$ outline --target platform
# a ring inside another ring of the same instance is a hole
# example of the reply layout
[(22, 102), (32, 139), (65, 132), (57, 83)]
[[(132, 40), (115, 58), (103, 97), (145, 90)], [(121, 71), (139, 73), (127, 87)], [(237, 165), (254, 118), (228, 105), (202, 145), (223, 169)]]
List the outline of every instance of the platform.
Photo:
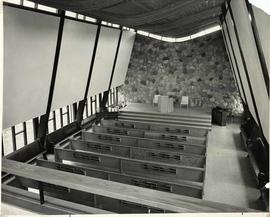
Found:
[[(174, 106), (174, 112), (166, 113), (163, 114), (169, 115), (167, 114), (180, 115), (195, 116), (208, 117), (212, 114), (211, 113), (210, 109), (199, 108), (195, 107), (189, 108), (179, 108), (178, 106)], [(125, 108), (121, 109), (121, 111), (125, 111), (142, 112), (156, 112), (162, 114), (162, 113), (158, 111), (158, 106), (153, 105), (155, 104), (139, 103), (129, 103)]]

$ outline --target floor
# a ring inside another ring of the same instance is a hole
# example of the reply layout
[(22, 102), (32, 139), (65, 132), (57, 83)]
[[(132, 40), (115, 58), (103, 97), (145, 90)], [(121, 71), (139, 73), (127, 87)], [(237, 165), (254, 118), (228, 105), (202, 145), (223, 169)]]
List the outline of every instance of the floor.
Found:
[[(209, 134), (207, 152), (206, 169), (204, 195), (203, 199), (213, 201), (229, 204), (245, 208), (246, 207), (260, 210), (262, 207), (262, 203), (259, 199), (259, 192), (256, 188), (256, 182), (253, 176), (247, 153), (244, 146), (241, 142), (239, 124), (226, 124), (228, 125), (223, 127), (219, 126), (213, 126), (212, 130)], [(156, 111), (158, 109), (146, 104), (142, 105), (134, 104), (125, 108), (125, 110), (144, 111)], [(193, 112), (197, 114), (204, 114), (209, 115), (209, 111), (201, 111), (197, 109), (184, 110), (180, 110), (176, 108), (175, 112), (187, 113)], [(8, 211), (8, 214), (11, 214), (10, 206), (6, 204), (2, 204), (2, 214), (7, 214), (5, 211)], [(16, 214), (21, 213), (19, 208), (18, 208), (12, 213)], [(22, 210), (22, 213), (30, 214), (26, 211)]]
[(219, 126), (212, 126), (212, 131), (209, 133), (206, 164), (205, 186), (203, 199), (208, 200), (225, 203), (241, 207), (247, 207), (255, 209), (262, 209), (262, 201), (258, 200), (260, 191), (256, 187), (256, 181), (253, 175), (250, 163), (244, 146), (241, 142), (239, 124), (226, 124), (228, 125), (223, 127)]

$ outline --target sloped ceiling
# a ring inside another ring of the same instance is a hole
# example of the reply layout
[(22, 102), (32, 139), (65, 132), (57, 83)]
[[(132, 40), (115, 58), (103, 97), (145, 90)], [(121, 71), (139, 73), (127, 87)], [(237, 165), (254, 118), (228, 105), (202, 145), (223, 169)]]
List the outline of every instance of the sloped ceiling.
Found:
[(221, 13), (221, 6), (226, 0), (31, 0), (34, 2), (56, 8), (75, 12), (101, 20), (140, 30), (167, 37), (181, 37), (193, 34), (209, 27), (211, 27), (219, 23), (219, 16)]

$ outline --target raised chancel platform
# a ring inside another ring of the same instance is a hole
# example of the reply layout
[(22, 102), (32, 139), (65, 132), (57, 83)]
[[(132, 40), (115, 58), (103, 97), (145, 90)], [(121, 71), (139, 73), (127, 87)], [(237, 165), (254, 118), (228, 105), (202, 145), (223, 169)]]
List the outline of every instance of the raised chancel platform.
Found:
[(206, 108), (196, 107), (184, 108), (180, 108), (180, 107), (175, 105), (174, 108), (174, 112), (164, 113), (158, 111), (158, 106), (153, 104), (145, 103), (128, 103), (127, 106), (120, 110), (122, 111), (139, 112), (150, 113), (148, 112), (155, 113), (155, 112), (158, 113), (168, 115), (179, 115), (192, 116), (203, 117), (207, 117), (211, 116), (211, 112), (210, 110)]

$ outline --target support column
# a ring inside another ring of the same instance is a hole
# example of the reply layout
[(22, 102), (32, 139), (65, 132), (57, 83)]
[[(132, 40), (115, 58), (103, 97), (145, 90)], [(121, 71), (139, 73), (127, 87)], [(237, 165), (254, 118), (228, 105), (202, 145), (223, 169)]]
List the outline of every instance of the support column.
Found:
[(109, 84), (108, 90), (104, 92), (102, 101), (100, 110), (102, 111), (100, 112), (106, 112), (109, 110), (106, 107), (106, 102), (107, 104), (109, 92), (111, 88), (111, 85), (115, 69), (117, 59), (119, 51), (122, 35), (123, 31), (121, 26), (121, 29), (118, 41), (116, 52), (113, 65), (111, 76)]
[(84, 99), (79, 102), (77, 115), (76, 117), (76, 121), (77, 121), (79, 126), (81, 126), (81, 122), (83, 119), (83, 114), (85, 106), (85, 104), (87, 101), (87, 97), (90, 84), (93, 69), (96, 53), (97, 47), (99, 39), (100, 31), (101, 27), (101, 23), (99, 20), (98, 25), (95, 39), (95, 43), (94, 45), (92, 57), (90, 66), (88, 78), (85, 91), (84, 98)]
[(53, 96), (54, 89), (56, 76), (59, 58), (60, 51), (62, 39), (64, 25), (65, 15), (65, 11), (59, 11), (60, 15), (60, 21), (59, 25), (57, 41), (55, 55), (53, 68), (50, 87), (49, 93), (47, 106), (46, 113), (40, 117), (40, 122), (38, 132), (38, 137), (40, 140), (41, 145), (45, 150), (45, 144), (48, 126), (49, 117), (50, 113)]

